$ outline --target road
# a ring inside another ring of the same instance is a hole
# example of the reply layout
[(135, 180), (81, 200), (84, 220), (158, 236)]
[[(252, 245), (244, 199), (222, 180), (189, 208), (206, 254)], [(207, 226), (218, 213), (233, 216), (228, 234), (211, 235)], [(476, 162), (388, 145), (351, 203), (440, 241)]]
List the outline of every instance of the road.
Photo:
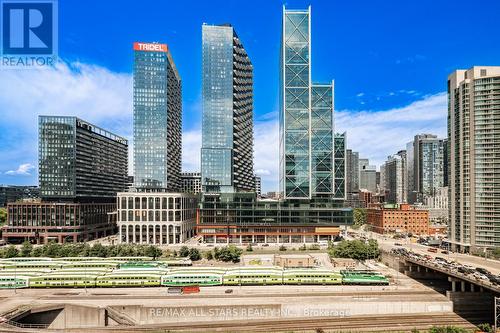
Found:
[(433, 257), (439, 257), (458, 262), (461, 264), (466, 264), (475, 267), (481, 267), (486, 269), (496, 275), (500, 275), (500, 261), (492, 259), (488, 259), (467, 254), (463, 254), (454, 252), (450, 252), (447, 254), (428, 252), (429, 247), (417, 243), (413, 243), (403, 240), (396, 240), (383, 235), (378, 234), (374, 232), (356, 231), (351, 232), (358, 232), (358, 234), (368, 238), (377, 240), (381, 249), (389, 252), (392, 248), (396, 248), (395, 243), (401, 243), (404, 248), (423, 255), (429, 255)]

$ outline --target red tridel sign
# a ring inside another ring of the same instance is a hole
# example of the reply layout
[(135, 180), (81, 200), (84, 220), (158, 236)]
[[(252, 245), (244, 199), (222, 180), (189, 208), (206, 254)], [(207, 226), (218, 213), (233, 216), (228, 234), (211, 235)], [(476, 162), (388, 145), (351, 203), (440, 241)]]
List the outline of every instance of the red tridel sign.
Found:
[(150, 43), (134, 42), (134, 50), (139, 51), (161, 52), (167, 52), (167, 45), (165, 44)]

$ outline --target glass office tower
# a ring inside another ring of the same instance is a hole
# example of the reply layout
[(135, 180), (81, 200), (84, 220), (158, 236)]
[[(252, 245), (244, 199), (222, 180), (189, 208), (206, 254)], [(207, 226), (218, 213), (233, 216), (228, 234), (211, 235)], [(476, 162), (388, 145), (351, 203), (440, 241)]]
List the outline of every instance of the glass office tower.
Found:
[(253, 68), (249, 58), (233, 27), (229, 25), (202, 25), (202, 84), (203, 106), (202, 129), (201, 172), (203, 191), (214, 192), (254, 191), (253, 166)]
[(127, 140), (78, 118), (69, 116), (39, 116), (39, 179), (41, 195), (44, 200), (57, 201), (70, 201), (87, 202), (114, 201), (117, 193), (125, 190), (128, 176), (128, 144)]
[[(314, 197), (329, 197), (335, 199), (345, 199), (345, 136), (341, 135), (335, 140), (333, 121), (334, 101), (334, 87), (333, 83), (324, 84), (311, 82), (311, 46), (310, 39), (311, 33), (310, 8), (306, 10), (283, 10), (283, 20), (281, 50), (280, 93), (280, 190), (284, 195), (284, 199), (310, 199)], [(337, 160), (334, 156), (336, 141), (339, 145)], [(336, 167), (335, 162), (339, 167), (336, 175), (334, 171)]]
[(181, 136), (182, 126), (181, 80), (166, 44), (135, 42), (134, 47), (134, 147), (134, 175), (135, 187), (139, 189), (178, 192), (181, 187), (181, 153), (182, 145)]
[(310, 8), (306, 10), (288, 10), (284, 9), (281, 48), (280, 96), (280, 191), (284, 194), (284, 198), (311, 198), (311, 193), (310, 118), (311, 101), (310, 38)]

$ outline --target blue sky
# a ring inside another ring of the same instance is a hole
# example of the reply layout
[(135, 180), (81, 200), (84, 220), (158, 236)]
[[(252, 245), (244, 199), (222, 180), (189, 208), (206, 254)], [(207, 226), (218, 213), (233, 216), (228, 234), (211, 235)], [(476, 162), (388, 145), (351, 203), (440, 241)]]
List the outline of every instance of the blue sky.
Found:
[(446, 77), (453, 69), (482, 65), (500, 65), (500, 50), (498, 17), (500, 1), (487, 0), (474, 3), (462, 1), (270, 1), (163, 1), (159, 0), (113, 1), (88, 0), (84, 1), (59, 0), (59, 56), (65, 62), (48, 71), (0, 71), (0, 111), (3, 120), (0, 124), (0, 184), (37, 184), (36, 118), (38, 114), (74, 114), (128, 137), (132, 134), (131, 76), (134, 41), (156, 41), (168, 44), (183, 81), (184, 170), (198, 170), (201, 112), (201, 25), (205, 22), (210, 24), (231, 23), (239, 35), (254, 65), (255, 168), (263, 177), (265, 191), (277, 189), (277, 128), (279, 52), (282, 4), (294, 9), (312, 6), (312, 75), (314, 81), (335, 81), (336, 126), (338, 131), (348, 131), (348, 146), (378, 165), (389, 155), (403, 148), (413, 135), (428, 131), (442, 136), (446, 134)]

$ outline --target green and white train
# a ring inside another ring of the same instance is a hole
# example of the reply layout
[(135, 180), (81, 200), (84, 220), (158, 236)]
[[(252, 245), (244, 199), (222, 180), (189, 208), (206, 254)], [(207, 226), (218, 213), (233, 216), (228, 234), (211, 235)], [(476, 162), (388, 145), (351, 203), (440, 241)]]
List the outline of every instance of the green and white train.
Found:
[(294, 268), (286, 269), (279, 267), (241, 267), (235, 268), (213, 267), (190, 267), (168, 266), (162, 261), (144, 260), (143, 256), (138, 260), (131, 261), (121, 260), (128, 257), (107, 259), (101, 258), (92, 258), (86, 261), (82, 260), (78, 258), (62, 258), (58, 261), (47, 258), (37, 261), (26, 258), (15, 258), (24, 260), (0, 260), (0, 289), (19, 288), (46, 288), (121, 287), (194, 286), (214, 286), (223, 285), (227, 286), (248, 285), (389, 285), (389, 280), (382, 274), (372, 271), (343, 270), (339, 272), (323, 268)]

